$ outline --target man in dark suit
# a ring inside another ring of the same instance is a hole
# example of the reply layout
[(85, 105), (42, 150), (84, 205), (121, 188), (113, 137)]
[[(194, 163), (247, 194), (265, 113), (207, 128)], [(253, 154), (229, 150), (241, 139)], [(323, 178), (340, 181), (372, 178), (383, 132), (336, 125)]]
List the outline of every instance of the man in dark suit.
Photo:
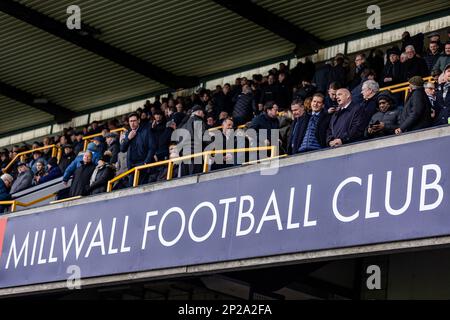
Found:
[(364, 126), (365, 114), (363, 109), (358, 105), (352, 102), (351, 94), (348, 89), (339, 89), (337, 93), (338, 111), (334, 113), (331, 119), (327, 134), (327, 144), (331, 147), (337, 147), (343, 144), (354, 142), (360, 140), (364, 134)]

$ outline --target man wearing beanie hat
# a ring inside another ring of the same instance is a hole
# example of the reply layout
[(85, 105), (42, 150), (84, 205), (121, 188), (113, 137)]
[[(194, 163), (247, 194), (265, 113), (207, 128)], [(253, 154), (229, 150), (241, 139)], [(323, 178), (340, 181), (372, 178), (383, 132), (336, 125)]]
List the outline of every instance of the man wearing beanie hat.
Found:
[(63, 175), (58, 165), (57, 160), (55, 157), (51, 157), (53, 158), (50, 158), (47, 164), (48, 169), (46, 174), (40, 178), (38, 184), (41, 184), (57, 178)]
[(383, 86), (387, 86), (394, 85), (400, 83), (404, 80), (403, 77), (403, 69), (402, 65), (400, 61), (400, 55), (401, 53), (397, 46), (392, 48), (388, 49), (386, 54), (388, 60), (385, 65), (383, 71), (382, 78), (383, 82)]
[(369, 137), (380, 137), (394, 134), (394, 130), (399, 127), (399, 112), (395, 104), (395, 98), (388, 92), (383, 92), (377, 97), (378, 111), (371, 117), (368, 128), (366, 130), (365, 135)]
[(431, 105), (423, 87), (424, 81), (420, 76), (415, 76), (409, 79), (409, 85), (410, 93), (407, 98), (405, 106), (400, 116), (400, 126), (395, 130), (395, 134), (400, 134), (404, 132), (417, 130), (431, 126)]

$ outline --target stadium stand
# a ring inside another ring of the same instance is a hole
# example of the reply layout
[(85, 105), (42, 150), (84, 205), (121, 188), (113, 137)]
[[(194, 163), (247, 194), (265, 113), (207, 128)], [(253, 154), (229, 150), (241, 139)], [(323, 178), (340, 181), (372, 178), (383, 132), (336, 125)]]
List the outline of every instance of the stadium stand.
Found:
[[(5, 142), (0, 153), (0, 213), (5, 219), (19, 211), (51, 204), (78, 205), (80, 200), (113, 196), (106, 193), (130, 195), (134, 187), (155, 184), (157, 189), (166, 181), (189, 177), (231, 169), (245, 171), (245, 166), (332, 152), (342, 157), (340, 146), (352, 144), (365, 152), (379, 140), (390, 147), (389, 137), (405, 137), (399, 146), (422, 130), (447, 127), (450, 123), (450, 35), (447, 6), (439, 1), (430, 5), (434, 11), (419, 20), (442, 19), (443, 23), (429, 24), (440, 28), (405, 30), (391, 41), (372, 43), (363, 36), (370, 34), (339, 17), (336, 29), (301, 29), (296, 17), (286, 14), (293, 4), (281, 4), (279, 10), (272, 9), (270, 1), (243, 1), (242, 6), (236, 6), (230, 1), (190, 0), (180, 6), (175, 0), (156, 5), (146, 4), (131, 17), (134, 22), (144, 20), (143, 13), (151, 11), (155, 21), (144, 21), (138, 31), (124, 27), (124, 31), (110, 26), (107, 18), (101, 31), (83, 24), (84, 32), (71, 33), (64, 28), (57, 4), (38, 5), (32, 1), (5, 1), (0, 3), (0, 24), (6, 32), (29, 34), (41, 30), (28, 44), (33, 57), (20, 50), (21, 39), (5, 38), (7, 70), (0, 83), (0, 111), (6, 110), (0, 122), (0, 134), (4, 139), (24, 131), (23, 139)], [(423, 5), (397, 15), (391, 12), (384, 17), (392, 22), (391, 31), (419, 14)], [(163, 17), (172, 8), (175, 19), (183, 20), (186, 33), (181, 38), (179, 25), (170, 25)], [(150, 44), (145, 29), (163, 33), (165, 27), (169, 35)], [(98, 12), (87, 12), (87, 20), (103, 24)], [(111, 7), (118, 20), (124, 17), (119, 5)], [(55, 50), (50, 53), (37, 50), (42, 42)], [(19, 68), (21, 59), (33, 62), (28, 70)], [(228, 27), (229, 33), (220, 37), (221, 27)], [(13, 69), (19, 70), (23, 79), (15, 78)], [(209, 16), (216, 16), (210, 30)], [(406, 6), (408, 1), (399, 1), (398, 6)], [(126, 102), (129, 106), (120, 110), (120, 105)], [(264, 23), (270, 18), (274, 26)], [(327, 2), (328, 9), (332, 9), (334, 4)], [(197, 34), (198, 27), (206, 32)], [(47, 96), (40, 91), (52, 93)]]
[[(217, 85), (214, 91), (202, 88), (190, 96), (169, 96), (153, 103), (148, 101), (136, 110), (135, 119), (153, 142), (151, 159), (141, 155), (142, 159), (130, 166), (123, 163), (132, 158), (145, 142), (140, 140), (129, 150), (120, 148), (130, 131), (129, 117), (113, 118), (102, 122), (96, 121), (82, 128), (64, 128), (61, 135), (45, 137), (42, 141), (34, 141), (32, 145), (17, 145), (10, 149), (4, 148), (0, 154), (2, 171), (11, 174), (14, 180), (12, 190), (19, 191), (39, 184), (42, 177), (45, 182), (64, 175), (64, 181), (69, 181), (82, 159), (79, 155), (88, 150), (94, 151), (93, 177), (87, 175), (82, 184), (100, 186), (100, 189), (79, 190), (71, 195), (76, 196), (93, 194), (93, 190), (111, 191), (117, 189), (172, 178), (174, 167), (178, 177), (196, 173), (178, 166), (178, 162), (200, 157), (204, 160), (197, 172), (207, 172), (210, 166), (215, 169), (224, 167), (213, 164), (211, 157), (215, 151), (200, 152), (192, 157), (180, 156), (169, 152), (172, 133), (178, 128), (186, 128), (194, 113), (199, 113), (194, 119), (202, 122), (212, 136), (215, 130), (223, 132), (222, 125), (227, 118), (236, 129), (257, 128), (267, 129), (284, 127), (285, 134), (280, 135), (280, 145), (274, 144), (278, 149), (270, 153), (271, 157), (287, 153), (296, 154), (358, 141), (430, 127), (448, 124), (448, 103), (447, 94), (450, 69), (450, 63), (441, 68), (437, 61), (430, 71), (436, 71), (434, 78), (430, 76), (423, 79), (408, 71), (409, 65), (400, 62), (400, 50), (395, 43), (386, 53), (371, 51), (367, 59), (364, 53), (355, 55), (355, 74), (351, 73), (349, 65), (341, 62), (350, 59), (340, 54), (336, 55), (327, 74), (321, 76), (321, 83), (315, 83), (320, 67), (300, 63), (290, 71), (283, 63), (276, 69), (271, 69), (268, 74), (254, 74), (251, 80), (237, 77), (234, 84)], [(350, 126), (344, 120), (337, 121), (341, 112), (351, 101), (361, 112), (356, 114), (357, 121), (350, 124), (351, 133), (341, 131), (342, 127)], [(38, 194), (31, 204), (38, 205), (61, 199), (69, 195), (61, 189), (60, 193)], [(268, 103), (276, 104), (279, 110), (275, 116), (275, 127), (268, 123), (268, 111), (263, 106)], [(291, 103), (293, 99), (305, 111), (298, 117), (292, 118)], [(17, 204), (28, 207), (14, 194), (9, 201), (15, 211)], [(56, 159), (60, 173), (55, 173), (47, 163), (52, 157)], [(35, 175), (30, 182), (23, 183), (24, 178), (31, 172)], [(315, 105), (309, 111), (303, 103), (309, 100)], [(435, 90), (425, 92), (424, 86), (434, 84)], [(236, 127), (243, 116), (247, 123)], [(450, 41), (441, 46), (450, 51)], [(384, 119), (395, 111), (395, 119)], [(37, 173), (36, 166), (37, 162), (43, 163)], [(311, 115), (322, 114), (317, 121)], [(413, 54), (410, 59), (424, 59)], [(381, 104), (388, 104), (387, 109), (380, 109)], [(130, 175), (135, 176), (127, 181), (123, 178)], [(392, 85), (379, 88), (379, 83)], [(248, 149), (254, 153), (262, 149)], [(97, 164), (100, 157), (107, 159)], [(445, 57), (447, 52), (437, 52)], [(237, 153), (231, 149), (229, 155)], [(330, 88), (325, 91), (318, 88)], [(344, 91), (345, 87), (353, 91)], [(29, 170), (19, 168), (26, 166)]]

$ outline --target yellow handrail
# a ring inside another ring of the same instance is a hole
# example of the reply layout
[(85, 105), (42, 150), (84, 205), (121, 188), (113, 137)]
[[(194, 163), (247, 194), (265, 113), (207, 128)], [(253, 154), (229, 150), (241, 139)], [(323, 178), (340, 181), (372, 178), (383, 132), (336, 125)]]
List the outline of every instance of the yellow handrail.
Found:
[(83, 197), (81, 196), (75, 196), (73, 197), (68, 198), (52, 201), (51, 200), (50, 204), (55, 204), (64, 202), (74, 200), (81, 198)]
[(50, 194), (34, 200), (30, 202), (26, 203), (21, 202), (16, 200), (0, 201), (0, 205), (11, 205), (11, 212), (15, 212), (16, 208), (16, 206), (27, 207), (31, 206), (35, 204), (43, 201), (53, 197), (57, 194), (55, 193), (51, 193), (53, 194)]
[(46, 150), (52, 148), (52, 157), (54, 157), (57, 155), (57, 151), (58, 147), (54, 144), (46, 146), (45, 146), (33, 149), (19, 153), (12, 159), (6, 167), (1, 170), (4, 172), (4, 173), (8, 171), (8, 170), (15, 162), (18, 158), (23, 156), (27, 154), (34, 153), (32, 152)]
[[(212, 131), (219, 130), (223, 127), (221, 126), (216, 126), (218, 127), (213, 127), (209, 129), (208, 130), (208, 131)], [(241, 129), (243, 129), (247, 126), (244, 124), (242, 125), (240, 125), (236, 128)]]
[[(380, 91), (396, 89), (405, 86), (409, 86), (409, 82), (404, 82), (402, 83), (386, 87), (380, 88)], [(430, 81), (434, 78), (432, 76), (428, 76), (423, 78), (424, 81)]]
[(259, 163), (271, 160), (287, 157), (288, 156), (287, 154), (283, 154), (283, 155), (261, 159), (251, 161), (243, 163), (242, 165), (248, 165), (252, 164)]
[(220, 153), (228, 153), (251, 152), (268, 150), (272, 151), (271, 152), (270, 158), (275, 158), (277, 149), (276, 146), (265, 146), (261, 147), (257, 147), (243, 148), (234, 149), (212, 150), (202, 152), (191, 155), (183, 156), (172, 159), (165, 160), (149, 164), (142, 165), (132, 168), (108, 181), (107, 188), (107, 192), (112, 192), (113, 183), (134, 172), (133, 187), (137, 187), (139, 179), (139, 174), (140, 170), (164, 165), (168, 165), (167, 181), (168, 180), (172, 179), (173, 169), (174, 163), (199, 157), (204, 157), (203, 172), (204, 173), (208, 172), (209, 169), (208, 160), (210, 156)]
[[(409, 87), (409, 82), (406, 82), (386, 87), (382, 88), (380, 88), (380, 91), (382, 91), (388, 90), (392, 93), (396, 93), (403, 92), (404, 94), (404, 100), (406, 101), (408, 95)], [(431, 76), (423, 78), (424, 81), (432, 81), (433, 77)]]
[[(102, 133), (98, 133), (96, 134), (95, 134), (83, 137), (82, 140), (84, 140), (84, 144), (83, 151), (86, 151), (87, 147), (87, 146), (89, 142), (93, 138), (100, 136), (102, 136)], [(111, 132), (109, 133), (117, 132), (121, 132), (126, 130), (126, 128), (125, 128), (121, 127), (123, 128), (114, 129), (108, 132)]]

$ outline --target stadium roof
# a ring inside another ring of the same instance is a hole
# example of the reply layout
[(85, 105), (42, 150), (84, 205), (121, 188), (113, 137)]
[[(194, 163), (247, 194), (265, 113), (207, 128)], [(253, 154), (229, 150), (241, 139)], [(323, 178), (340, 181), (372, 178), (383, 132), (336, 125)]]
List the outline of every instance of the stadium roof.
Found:
[[(368, 31), (366, 26), (367, 12), (367, 1), (328, 0), (324, 1), (276, 0), (165, 0), (143, 1), (103, 0), (54, 1), (46, 0), (0, 0), (0, 62), (0, 135), (10, 132), (56, 121), (63, 122), (78, 114), (85, 113), (102, 106), (161, 91), (170, 88), (176, 89), (195, 86), (204, 79), (228, 70), (294, 53), (303, 54), (312, 53), (319, 48), (350, 39), (372, 34), (415, 21), (419, 22), (450, 14), (447, 0), (420, 0), (412, 2), (408, 0), (382, 0), (377, 2), (381, 9), (383, 29)], [(77, 32), (66, 28), (67, 7), (74, 4), (81, 8), (82, 30)]]

